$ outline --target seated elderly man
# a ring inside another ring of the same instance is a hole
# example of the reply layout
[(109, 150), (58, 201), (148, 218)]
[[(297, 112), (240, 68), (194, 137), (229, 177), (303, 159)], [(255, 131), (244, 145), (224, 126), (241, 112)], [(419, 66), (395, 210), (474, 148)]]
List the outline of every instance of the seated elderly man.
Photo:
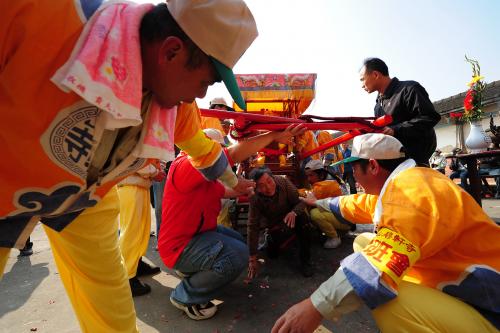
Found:
[[(318, 160), (310, 160), (305, 167), (305, 171), (307, 179), (312, 188), (312, 192), (316, 198), (321, 199), (331, 197), (335, 197), (348, 193), (342, 189), (343, 183), (341, 179), (337, 176), (332, 174), (324, 167), (322, 162)], [(328, 237), (323, 246), (324, 248), (329, 249), (338, 248), (341, 244), (341, 240), (336, 230), (347, 231), (351, 229), (352, 224), (342, 223), (330, 212), (322, 210), (318, 208), (312, 208), (309, 212), (312, 222), (320, 228), (323, 233)]]
[[(352, 163), (356, 178), (367, 194), (378, 195), (376, 206), (368, 205), (357, 196), (347, 196), (317, 200), (312, 197), (305, 199), (309, 204), (331, 211), (340, 219), (366, 214), (372, 216), (376, 231), (366, 246), (360, 246), (341, 262), (340, 268), (307, 299), (289, 309), (275, 324), (272, 333), (303, 332), (313, 332), (324, 317), (336, 321), (343, 315), (354, 310), (363, 303), (369, 307), (381, 332), (452, 332), (457, 333), (480, 332), (498, 332), (500, 322), (500, 229), (485, 213), (472, 197), (439, 172), (426, 167), (417, 167), (416, 162), (406, 157), (401, 143), (394, 137), (382, 134), (368, 134), (355, 137), (351, 157), (343, 161)], [(367, 235), (362, 234), (357, 238), (369, 239)]]
[(445, 170), (447, 162), (446, 157), (442, 154), (441, 150), (437, 149), (430, 158), (429, 161), (430, 167), (439, 172), (443, 174), (445, 174)]
[(265, 167), (258, 167), (250, 172), (250, 178), (256, 182), (256, 193), (250, 200), (247, 241), (250, 250), (249, 269), (249, 278), (255, 277), (258, 270), (258, 263), (257, 256), (259, 232), (261, 227), (265, 227), (268, 233), (267, 252), (269, 258), (274, 258), (278, 256), (280, 248), (289, 237), (295, 234), (299, 243), (300, 270), (305, 277), (309, 277), (313, 275), (313, 271), (310, 262), (310, 240), (309, 231), (306, 227), (309, 221), (305, 211), (306, 206), (299, 198), (298, 190), (290, 181), (283, 177), (279, 176), (274, 176), (269, 168)]

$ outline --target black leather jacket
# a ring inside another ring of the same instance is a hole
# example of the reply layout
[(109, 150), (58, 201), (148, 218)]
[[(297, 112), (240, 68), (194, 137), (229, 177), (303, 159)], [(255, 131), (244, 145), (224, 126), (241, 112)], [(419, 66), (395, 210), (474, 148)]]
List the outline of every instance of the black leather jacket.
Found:
[(386, 114), (393, 116), (393, 122), (390, 126), (395, 132), (394, 136), (404, 145), (410, 157), (420, 164), (428, 164), (429, 159), (436, 148), (436, 138), (434, 127), (439, 121), (441, 117), (436, 111), (426, 91), (418, 82), (412, 81), (400, 81), (396, 78), (393, 78), (383, 95), (379, 94), (374, 110), (376, 118)]

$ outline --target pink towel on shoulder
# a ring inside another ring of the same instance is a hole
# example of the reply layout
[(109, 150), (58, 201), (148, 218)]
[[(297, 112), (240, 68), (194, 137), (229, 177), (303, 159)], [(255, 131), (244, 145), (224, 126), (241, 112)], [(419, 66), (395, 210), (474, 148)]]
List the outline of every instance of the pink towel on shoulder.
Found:
[[(102, 5), (86, 24), (68, 61), (52, 76), (52, 81), (62, 89), (66, 91), (72, 91), (79, 95), (88, 102), (107, 112), (106, 123), (106, 129), (112, 129), (139, 125), (143, 120), (141, 116), (142, 82), (142, 70), (139, 29), (141, 20), (145, 13), (153, 8), (153, 4), (140, 4), (112, 1)], [(153, 102), (144, 125), (143, 134), (139, 143), (134, 152), (140, 157), (170, 160), (174, 158), (173, 140), (176, 112), (176, 108), (168, 109), (161, 109), (157, 103)]]

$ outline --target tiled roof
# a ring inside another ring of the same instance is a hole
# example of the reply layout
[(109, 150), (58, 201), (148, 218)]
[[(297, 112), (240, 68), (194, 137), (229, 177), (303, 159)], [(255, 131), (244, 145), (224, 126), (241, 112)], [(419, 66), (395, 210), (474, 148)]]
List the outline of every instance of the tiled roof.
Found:
[[(436, 110), (439, 114), (444, 115), (449, 113), (463, 110), (463, 101), (466, 94), (466, 91), (459, 94), (446, 98), (436, 101), (433, 103)], [(500, 80), (497, 80), (486, 85), (486, 87), (483, 93), (483, 105), (487, 105), (495, 102), (500, 101)]]

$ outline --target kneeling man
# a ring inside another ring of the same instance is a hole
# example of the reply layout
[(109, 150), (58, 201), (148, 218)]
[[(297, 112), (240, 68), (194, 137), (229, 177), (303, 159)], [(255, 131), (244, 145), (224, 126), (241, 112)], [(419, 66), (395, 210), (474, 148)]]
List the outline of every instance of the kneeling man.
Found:
[[(200, 320), (211, 318), (217, 312), (217, 306), (210, 301), (216, 298), (222, 288), (237, 278), (247, 266), (249, 258), (247, 245), (241, 235), (232, 229), (217, 225), (217, 217), (221, 209), (221, 198), (238, 196), (242, 194), (225, 187), (218, 180), (208, 181), (192, 166), (187, 154), (181, 153), (170, 166), (164, 193), (163, 204), (162, 221), (158, 243), (159, 254), (167, 267), (175, 269), (177, 274), (184, 279), (171, 293), (170, 300), (173, 305), (186, 313), (191, 319)], [(286, 142), (293, 136), (303, 133), (304, 127), (292, 125), (282, 132), (272, 132), (254, 137), (223, 150), (229, 161), (239, 162), (247, 158), (273, 141)], [(203, 130), (207, 136), (220, 143), (224, 143), (222, 134), (213, 129)], [(253, 194), (253, 188), (248, 188), (246, 194)]]

